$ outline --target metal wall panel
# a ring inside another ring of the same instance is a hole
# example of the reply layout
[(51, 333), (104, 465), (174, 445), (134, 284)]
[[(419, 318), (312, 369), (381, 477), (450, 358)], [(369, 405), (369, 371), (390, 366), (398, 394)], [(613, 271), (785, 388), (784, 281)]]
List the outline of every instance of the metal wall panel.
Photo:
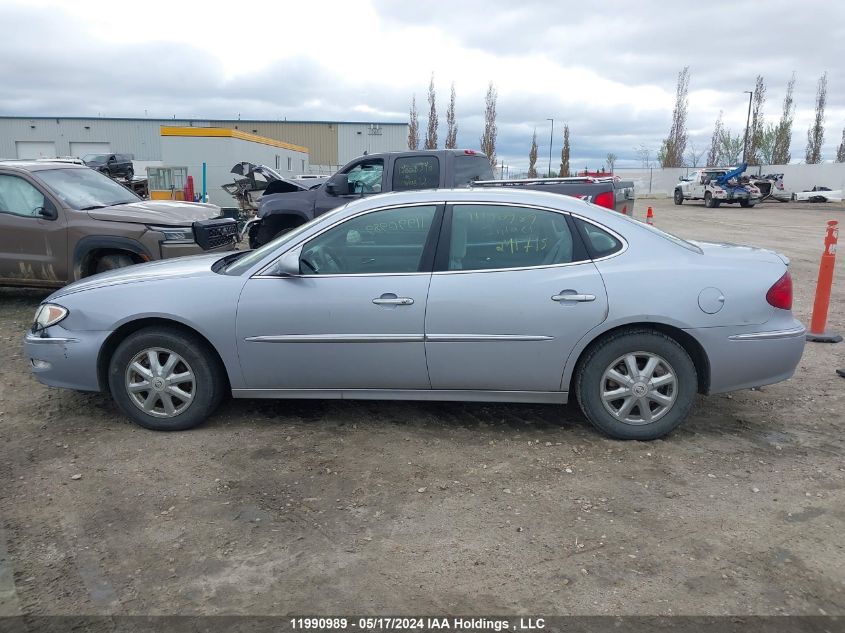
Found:
[[(407, 142), (408, 128), (407, 124), (363, 123), (338, 123), (338, 164), (342, 165), (366, 152), (370, 154), (393, 151), (403, 151), (407, 149)], [(312, 158), (312, 164), (322, 164)]]
[(240, 120), (236, 121), (226, 120), (210, 121), (212, 127), (220, 127), (236, 129), (246, 132), (307, 147), (309, 151), (310, 160), (311, 164), (335, 164), (337, 160), (337, 132), (338, 124), (331, 122), (303, 122)]

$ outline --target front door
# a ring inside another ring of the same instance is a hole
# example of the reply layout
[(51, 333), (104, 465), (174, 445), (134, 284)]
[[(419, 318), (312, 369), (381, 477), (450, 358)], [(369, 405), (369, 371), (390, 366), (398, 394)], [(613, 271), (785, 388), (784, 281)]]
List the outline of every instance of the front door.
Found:
[(68, 259), (67, 234), (64, 215), (55, 203), (30, 181), (18, 175), (0, 173), (0, 283), (53, 286), (63, 284), (68, 281)]
[(299, 276), (279, 278), (256, 276), (247, 281), (239, 302), (236, 332), (246, 388), (255, 389), (429, 389), (424, 342), (425, 307), (431, 277), (434, 243), (442, 213), (435, 204), (380, 209), (351, 218), (326, 230), (302, 245)]
[(535, 208), (487, 204), (460, 204), (448, 209), (435, 272), (432, 277), (425, 325), (427, 361), (433, 390), (560, 391), (564, 365), (573, 347), (586, 333), (606, 319), (607, 295), (600, 275), (573, 230), (574, 224), (565, 214)]

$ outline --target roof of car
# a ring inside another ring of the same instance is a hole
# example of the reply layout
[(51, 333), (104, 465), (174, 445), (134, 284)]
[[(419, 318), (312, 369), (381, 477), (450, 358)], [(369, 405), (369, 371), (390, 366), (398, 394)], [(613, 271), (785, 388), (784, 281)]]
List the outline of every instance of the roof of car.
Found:
[(62, 161), (42, 161), (14, 159), (16, 160), (0, 160), (0, 168), (10, 168), (28, 171), (37, 171), (60, 168), (65, 169), (88, 169), (88, 167), (79, 164)]

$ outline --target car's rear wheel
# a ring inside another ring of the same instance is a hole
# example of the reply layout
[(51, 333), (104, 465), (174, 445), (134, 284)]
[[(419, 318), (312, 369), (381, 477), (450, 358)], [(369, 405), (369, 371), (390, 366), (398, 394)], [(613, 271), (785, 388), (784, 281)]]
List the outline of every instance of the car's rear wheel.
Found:
[(694, 401), (698, 383), (695, 365), (685, 350), (672, 338), (653, 330), (627, 330), (601, 340), (591, 348), (581, 364), (576, 375), (575, 391), (582, 410), (587, 418), (596, 428), (617, 439), (653, 440), (669, 433), (686, 419)]
[(204, 341), (197, 336), (174, 328), (157, 328), (140, 329), (122, 341), (113, 354), (109, 367), (109, 385), (112, 396), (122, 411), (135, 422), (146, 428), (165, 431), (185, 430), (201, 424), (213, 412), (225, 393), (225, 381), (219, 363)]
[(748, 200), (740, 200), (740, 206), (744, 208), (752, 208), (757, 204)]
[(683, 194), (681, 190), (679, 189), (675, 189), (673, 198), (674, 200), (674, 204), (678, 205), (682, 205), (684, 200)]

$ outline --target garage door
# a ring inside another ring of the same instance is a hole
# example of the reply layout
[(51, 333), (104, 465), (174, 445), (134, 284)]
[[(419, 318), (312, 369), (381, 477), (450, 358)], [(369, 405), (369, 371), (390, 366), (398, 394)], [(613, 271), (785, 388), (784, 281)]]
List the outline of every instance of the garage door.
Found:
[(16, 141), (16, 145), (17, 157), (21, 159), (54, 158), (57, 156), (54, 142), (28, 141)]
[(70, 155), (76, 157), (81, 158), (89, 154), (103, 154), (110, 153), (110, 144), (106, 142), (70, 142)]

